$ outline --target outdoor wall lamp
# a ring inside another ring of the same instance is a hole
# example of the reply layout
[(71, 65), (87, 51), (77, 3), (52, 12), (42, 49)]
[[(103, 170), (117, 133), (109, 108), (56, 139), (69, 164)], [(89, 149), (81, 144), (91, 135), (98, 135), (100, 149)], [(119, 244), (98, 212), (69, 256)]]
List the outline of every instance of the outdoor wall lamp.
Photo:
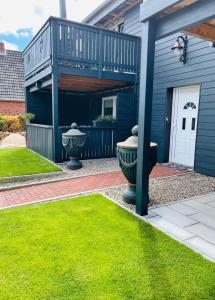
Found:
[[(184, 64), (186, 64), (187, 58), (187, 48), (188, 40), (187, 36), (183, 37), (185, 36), (179, 36), (176, 41), (173, 47), (171, 47), (171, 50), (175, 50), (174, 51), (177, 56), (179, 56), (179, 61), (183, 63)], [(181, 39), (181, 43), (180, 41)]]

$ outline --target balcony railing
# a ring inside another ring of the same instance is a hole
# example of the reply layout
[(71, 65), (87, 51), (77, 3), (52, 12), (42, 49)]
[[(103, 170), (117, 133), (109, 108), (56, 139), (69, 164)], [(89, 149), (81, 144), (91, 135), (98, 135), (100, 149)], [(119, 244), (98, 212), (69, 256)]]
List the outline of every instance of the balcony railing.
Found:
[(102, 73), (107, 72), (123, 73), (128, 74), (133, 74), (137, 75), (139, 70), (140, 56), (140, 38), (133, 36), (112, 31), (98, 28), (65, 20), (51, 17), (34, 38), (27, 48), (25, 49), (23, 54), (24, 58), (25, 78), (28, 78), (32, 76), (49, 65), (53, 65), (55, 64), (62, 67), (68, 67), (74, 69), (80, 69), (88, 71), (95, 71), (98, 73), (98, 77), (102, 77)]

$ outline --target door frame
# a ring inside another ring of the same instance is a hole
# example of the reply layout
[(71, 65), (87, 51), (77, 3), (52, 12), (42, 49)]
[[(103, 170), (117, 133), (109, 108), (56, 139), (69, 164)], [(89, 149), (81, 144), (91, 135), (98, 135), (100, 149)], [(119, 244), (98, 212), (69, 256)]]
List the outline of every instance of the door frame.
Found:
[(197, 117), (196, 132), (195, 143), (194, 158), (194, 162), (193, 169), (195, 166), (196, 146), (198, 130), (199, 118), (200, 97), (201, 93), (201, 84), (194, 84), (190, 85), (174, 87), (172, 91), (171, 116), (170, 132), (169, 145), (169, 162), (172, 162), (173, 158), (173, 147), (175, 147), (175, 142), (173, 145), (173, 140), (176, 140), (176, 138), (174, 139), (174, 131), (172, 126), (176, 113), (178, 116), (178, 112), (177, 107), (174, 107), (179, 103), (176, 101), (175, 100), (177, 96), (177, 91), (181, 89), (184, 90), (192, 88), (198, 88), (199, 94), (198, 104), (197, 111)]

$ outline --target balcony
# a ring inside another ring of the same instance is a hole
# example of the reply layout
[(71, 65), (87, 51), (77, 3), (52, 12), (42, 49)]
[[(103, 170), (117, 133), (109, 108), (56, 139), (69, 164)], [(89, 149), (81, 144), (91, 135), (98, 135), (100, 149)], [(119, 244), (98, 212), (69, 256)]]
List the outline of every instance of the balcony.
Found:
[[(25, 86), (27, 87), (40, 81), (41, 86), (45, 85), (44, 81), (56, 70), (60, 78), (59, 85), (60, 90), (69, 90), (71, 85), (80, 91), (94, 91), (108, 89), (110, 85), (112, 88), (116, 85), (119, 87), (136, 83), (138, 79), (140, 59), (140, 38), (133, 36), (82, 24), (58, 18), (50, 17), (28, 46), (23, 52), (24, 62), (24, 66)], [(83, 85), (75, 76), (90, 77), (95, 79), (92, 83), (90, 80), (84, 88)], [(115, 84), (113, 81), (119, 81)]]

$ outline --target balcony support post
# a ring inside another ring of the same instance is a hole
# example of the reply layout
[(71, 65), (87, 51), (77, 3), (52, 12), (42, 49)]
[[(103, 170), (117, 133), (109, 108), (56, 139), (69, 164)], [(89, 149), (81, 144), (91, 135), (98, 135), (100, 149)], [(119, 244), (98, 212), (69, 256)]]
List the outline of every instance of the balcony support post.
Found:
[(99, 61), (99, 79), (102, 79), (103, 65), (103, 57), (104, 45), (103, 36), (103, 32), (104, 31), (100, 30), (99, 39), (99, 49), (98, 47), (99, 59), (98, 57)]
[(53, 159), (56, 163), (61, 161), (61, 139), (59, 125), (59, 88), (58, 86), (59, 80), (57, 54), (57, 25), (56, 20), (53, 20), (51, 24), (51, 28), (52, 48), (52, 78), (51, 76), (52, 82), (52, 114), (53, 136)]
[(148, 167), (150, 155), (151, 124), (152, 103), (153, 89), (154, 58), (155, 46), (155, 25), (153, 19), (151, 19), (143, 23), (142, 37), (141, 58), (140, 80), (139, 103), (139, 115), (138, 119), (139, 129), (138, 133), (137, 174), (136, 199), (136, 210), (137, 214), (141, 215), (145, 215), (148, 213), (149, 193), (149, 176)]
[(53, 135), (53, 159), (55, 162), (59, 162), (61, 161), (60, 156), (60, 150), (61, 148), (60, 139), (59, 120), (59, 99), (58, 80), (58, 76), (56, 72), (55, 71), (52, 75), (52, 115)]

